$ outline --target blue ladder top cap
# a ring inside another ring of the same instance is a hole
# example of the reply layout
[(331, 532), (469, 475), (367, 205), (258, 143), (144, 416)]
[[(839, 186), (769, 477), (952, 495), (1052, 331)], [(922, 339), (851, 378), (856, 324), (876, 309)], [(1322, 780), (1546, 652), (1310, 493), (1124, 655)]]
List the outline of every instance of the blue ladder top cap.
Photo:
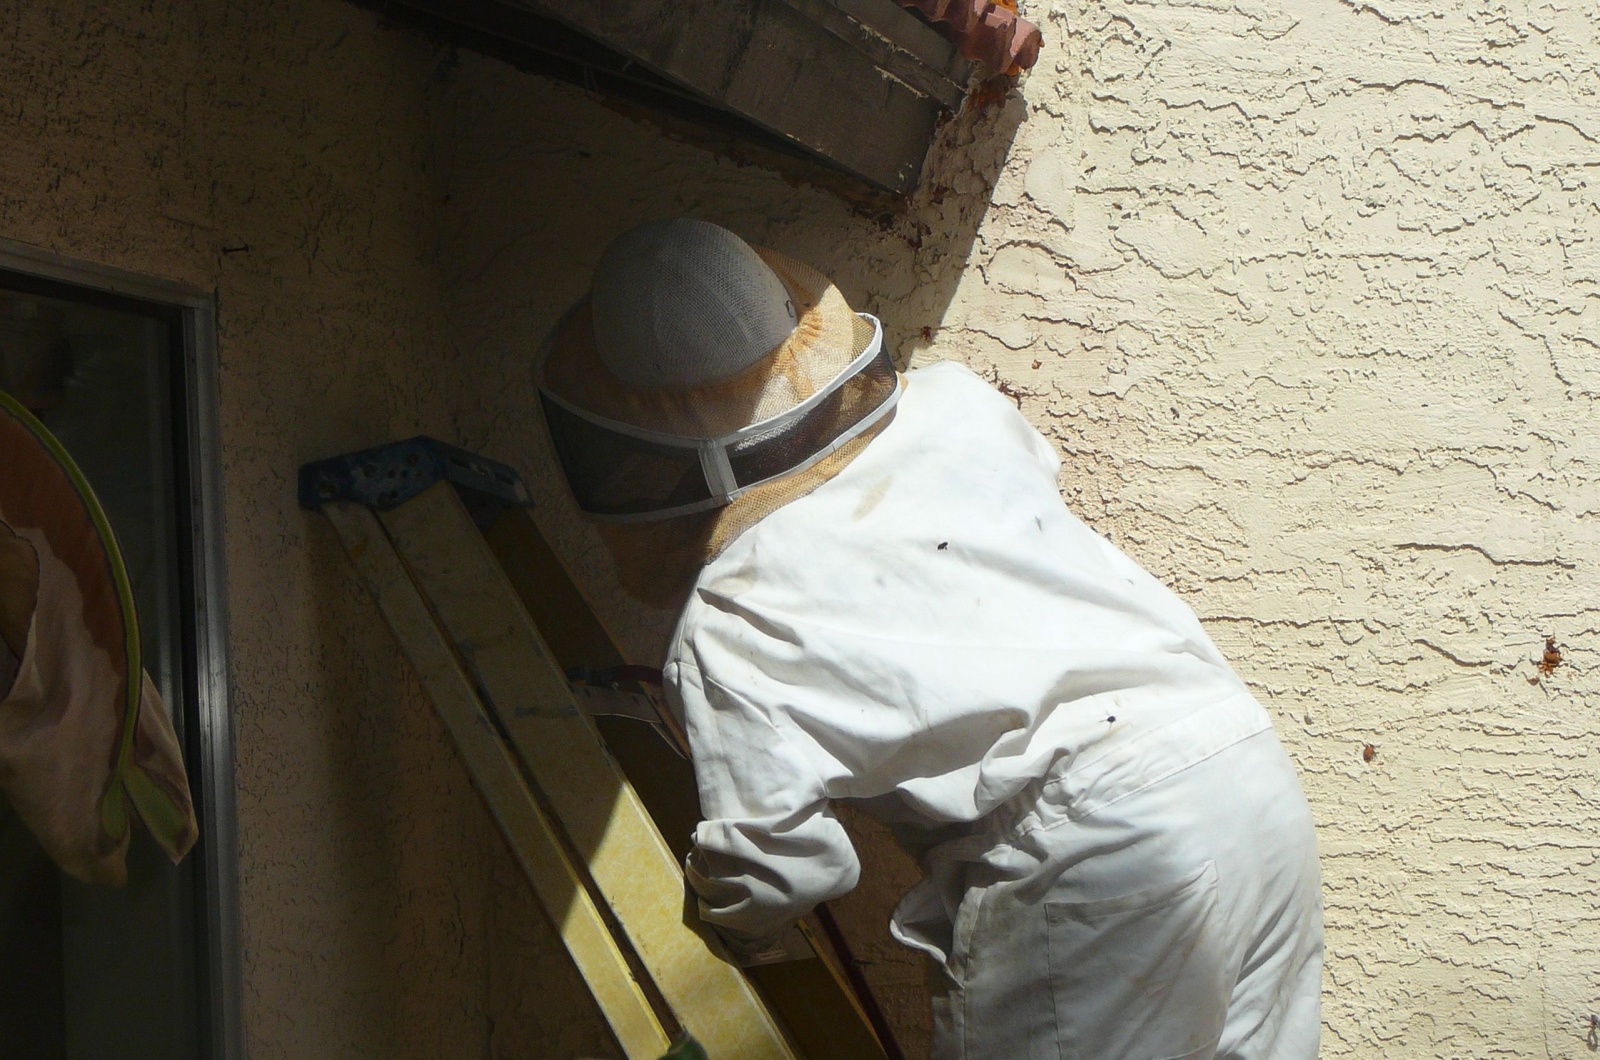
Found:
[(382, 512), (399, 506), (439, 481), (449, 481), (464, 491), (473, 491), (496, 503), (497, 508), (509, 505), (532, 507), (533, 502), (520, 476), (508, 466), (424, 435), (410, 439), (305, 464), (299, 470), (298, 493), (300, 506), (315, 510), (334, 500), (352, 501)]

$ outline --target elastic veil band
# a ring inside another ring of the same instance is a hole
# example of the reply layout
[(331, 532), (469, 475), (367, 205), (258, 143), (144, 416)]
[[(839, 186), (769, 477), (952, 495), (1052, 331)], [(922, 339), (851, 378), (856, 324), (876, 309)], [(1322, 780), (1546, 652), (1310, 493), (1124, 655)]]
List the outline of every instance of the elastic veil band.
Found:
[(806, 470), (881, 421), (898, 402), (904, 387), (884, 346), (881, 321), (869, 314), (859, 314), (873, 325), (873, 337), (864, 350), (828, 384), (798, 405), (774, 417), (718, 437), (695, 438), (648, 430), (593, 414), (552, 393), (540, 379), (540, 395), (554, 445), (569, 484), (581, 508), (594, 516), (620, 521), (644, 521), (704, 511), (727, 504), (754, 486)]

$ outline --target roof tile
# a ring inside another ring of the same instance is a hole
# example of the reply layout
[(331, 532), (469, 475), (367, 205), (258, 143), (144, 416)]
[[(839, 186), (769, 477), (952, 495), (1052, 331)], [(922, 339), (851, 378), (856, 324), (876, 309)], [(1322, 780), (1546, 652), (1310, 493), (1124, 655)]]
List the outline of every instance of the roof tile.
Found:
[(1012, 0), (922, 0), (897, 0), (902, 6), (917, 10), (932, 21), (946, 23), (961, 54), (971, 60), (983, 63), (1002, 73), (1013, 74), (1032, 67), (1037, 59), (1042, 40), (1039, 28), (1018, 15)]

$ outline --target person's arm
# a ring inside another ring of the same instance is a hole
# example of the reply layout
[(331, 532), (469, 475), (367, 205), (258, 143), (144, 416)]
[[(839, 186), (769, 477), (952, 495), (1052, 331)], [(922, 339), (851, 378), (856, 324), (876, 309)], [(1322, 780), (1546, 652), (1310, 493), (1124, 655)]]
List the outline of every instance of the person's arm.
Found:
[(849, 892), (858, 881), (859, 864), (847, 833), (831, 809), (818, 773), (762, 707), (749, 698), (703, 678), (697, 667), (681, 664), (677, 685), (692, 747), (704, 821), (698, 826), (686, 865), (686, 877), (698, 896), (701, 917), (736, 940), (752, 943), (773, 936), (818, 904)]

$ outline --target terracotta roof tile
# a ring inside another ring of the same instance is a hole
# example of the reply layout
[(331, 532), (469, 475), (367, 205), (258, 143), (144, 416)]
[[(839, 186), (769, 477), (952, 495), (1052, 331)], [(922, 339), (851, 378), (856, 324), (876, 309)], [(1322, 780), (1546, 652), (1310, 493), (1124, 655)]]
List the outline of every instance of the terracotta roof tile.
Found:
[(1042, 40), (1039, 27), (1017, 15), (1013, 0), (1002, 0), (998, 3), (987, 0), (897, 0), (903, 7), (916, 9), (932, 21), (946, 23), (962, 55), (971, 60), (983, 63), (1000, 72), (1014, 74), (1031, 67), (1036, 62)]

